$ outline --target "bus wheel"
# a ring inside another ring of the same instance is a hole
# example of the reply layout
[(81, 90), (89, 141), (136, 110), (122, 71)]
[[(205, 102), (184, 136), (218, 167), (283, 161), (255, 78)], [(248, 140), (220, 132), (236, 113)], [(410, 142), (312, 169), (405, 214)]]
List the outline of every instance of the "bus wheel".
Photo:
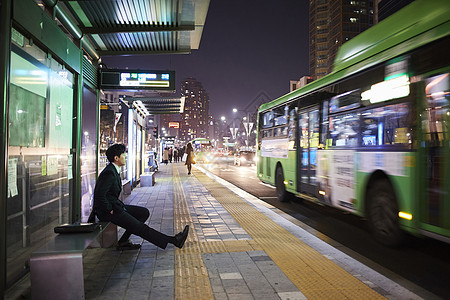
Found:
[(367, 215), (371, 231), (377, 241), (384, 245), (393, 247), (398, 246), (403, 242), (404, 234), (400, 228), (398, 222), (398, 207), (394, 191), (392, 186), (388, 180), (384, 179), (382, 180), (377, 180), (369, 190), (368, 192)]
[(281, 166), (278, 166), (276, 170), (275, 181), (277, 196), (278, 200), (281, 202), (287, 202), (291, 200), (293, 196), (291, 193), (287, 192), (285, 187), (284, 180), (283, 170)]

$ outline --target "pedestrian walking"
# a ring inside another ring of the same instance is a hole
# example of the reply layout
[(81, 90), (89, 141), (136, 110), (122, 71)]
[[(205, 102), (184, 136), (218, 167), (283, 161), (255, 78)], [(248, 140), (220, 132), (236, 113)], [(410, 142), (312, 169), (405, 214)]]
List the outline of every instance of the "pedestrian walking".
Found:
[(169, 158), (169, 154), (168, 147), (166, 147), (163, 152), (163, 163), (167, 165), (168, 163)]
[(190, 142), (186, 145), (186, 149), (185, 152), (187, 155), (185, 165), (187, 166), (188, 174), (189, 176), (191, 173), (192, 164), (195, 164), (195, 155), (194, 150), (191, 143)]
[(178, 154), (178, 149), (176, 148), (174, 148), (173, 153), (174, 161), (177, 162), (178, 162), (179, 159)]

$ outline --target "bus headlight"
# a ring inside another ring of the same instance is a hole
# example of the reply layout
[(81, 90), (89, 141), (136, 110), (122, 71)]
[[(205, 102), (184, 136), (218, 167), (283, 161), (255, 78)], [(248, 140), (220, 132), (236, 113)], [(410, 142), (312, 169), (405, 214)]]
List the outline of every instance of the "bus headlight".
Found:
[(413, 218), (412, 214), (411, 214), (404, 212), (400, 211), (398, 214), (399, 217), (407, 220), (412, 220), (412, 216)]

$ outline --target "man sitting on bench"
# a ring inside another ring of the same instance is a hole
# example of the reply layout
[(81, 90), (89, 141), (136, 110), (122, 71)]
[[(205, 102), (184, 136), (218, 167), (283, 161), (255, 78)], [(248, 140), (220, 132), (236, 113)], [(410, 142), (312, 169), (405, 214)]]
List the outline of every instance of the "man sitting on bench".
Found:
[(186, 225), (183, 231), (173, 236), (169, 236), (162, 233), (151, 228), (144, 223), (148, 218), (150, 214), (148, 209), (144, 207), (131, 205), (126, 205), (118, 199), (122, 188), (120, 176), (120, 167), (126, 164), (126, 147), (122, 144), (114, 144), (107, 149), (106, 154), (109, 163), (100, 174), (95, 185), (93, 210), (100, 221), (108, 221), (125, 229), (125, 232), (119, 240), (117, 250), (126, 250), (139, 249), (142, 245), (130, 243), (129, 237), (133, 234), (137, 235), (163, 249), (165, 249), (169, 242), (179, 248), (182, 248), (187, 238), (190, 225)]

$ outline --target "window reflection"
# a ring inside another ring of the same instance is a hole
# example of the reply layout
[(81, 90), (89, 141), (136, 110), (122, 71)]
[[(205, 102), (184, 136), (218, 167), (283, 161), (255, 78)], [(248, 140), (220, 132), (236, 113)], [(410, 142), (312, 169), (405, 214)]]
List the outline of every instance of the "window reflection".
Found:
[(399, 144), (403, 144), (408, 145), (412, 143), (412, 138), (410, 124), (410, 111), (409, 104), (405, 103), (390, 105), (373, 109), (362, 112), (362, 146), (377, 146)]
[(328, 142), (330, 146), (341, 146), (356, 147), (358, 144), (359, 118), (358, 114), (356, 112), (354, 113), (346, 114), (329, 118), (329, 122), (330, 138)]

